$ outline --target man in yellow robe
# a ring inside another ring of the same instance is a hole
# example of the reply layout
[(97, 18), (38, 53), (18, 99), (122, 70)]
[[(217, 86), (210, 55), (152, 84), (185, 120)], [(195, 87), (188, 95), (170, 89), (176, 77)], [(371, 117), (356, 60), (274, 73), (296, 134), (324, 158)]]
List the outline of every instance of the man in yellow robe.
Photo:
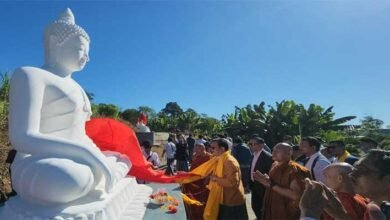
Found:
[(218, 219), (241, 219), (243, 220), (248, 219), (246, 204), (243, 185), (241, 178), (241, 174), (240, 167), (238, 162), (229, 152), (229, 144), (226, 139), (220, 138), (221, 139), (216, 139), (211, 142), (211, 148), (215, 157), (221, 157), (220, 160), (223, 159), (222, 175), (218, 174), (218, 170), (215, 170), (215, 174), (211, 175), (210, 181), (215, 183), (222, 188), (222, 198), (220, 199), (219, 206)]
[(287, 219), (291, 220), (300, 218), (299, 201), (305, 186), (304, 179), (310, 177), (310, 172), (304, 167), (291, 160), (292, 152), (292, 147), (286, 143), (278, 143), (273, 149), (272, 158), (275, 162), (273, 164), (268, 176), (267, 174), (263, 174), (258, 171), (254, 173), (255, 180), (267, 187), (264, 201), (263, 216), (263, 220), (278, 219)]
[(214, 156), (208, 161), (191, 171), (192, 177), (187, 177), (175, 180), (179, 183), (184, 184), (193, 182), (203, 178), (210, 177), (210, 181), (208, 187), (210, 191), (204, 211), (203, 217), (205, 220), (226, 219), (238, 219), (243, 220), (248, 219), (248, 216), (246, 207), (246, 203), (239, 164), (235, 158), (230, 154), (229, 143), (225, 138), (218, 138), (211, 141), (211, 148)]

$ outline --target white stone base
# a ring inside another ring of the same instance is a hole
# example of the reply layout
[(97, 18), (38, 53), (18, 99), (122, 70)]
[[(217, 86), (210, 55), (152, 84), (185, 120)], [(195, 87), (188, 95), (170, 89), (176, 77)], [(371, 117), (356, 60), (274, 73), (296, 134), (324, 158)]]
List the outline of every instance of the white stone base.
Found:
[(86, 196), (86, 197), (75, 201), (68, 205), (54, 206), (40, 206), (35, 204), (31, 204), (24, 201), (18, 196), (13, 197), (5, 203), (4, 207), (0, 207), (0, 219), (8, 220), (47, 220), (51, 219), (60, 220), (115, 220), (139, 220), (143, 218), (149, 200), (149, 196), (152, 192), (151, 188), (145, 185), (137, 184), (135, 178), (131, 177), (126, 177), (119, 182), (114, 188), (113, 192), (107, 195), (105, 199), (97, 201), (91, 197)]

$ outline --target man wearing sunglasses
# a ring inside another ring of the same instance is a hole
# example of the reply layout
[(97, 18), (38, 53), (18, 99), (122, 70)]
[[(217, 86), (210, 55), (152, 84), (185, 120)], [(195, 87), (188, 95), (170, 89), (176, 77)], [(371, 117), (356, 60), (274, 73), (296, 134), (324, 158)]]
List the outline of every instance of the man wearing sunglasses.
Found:
[[(217, 219), (240, 219), (244, 220), (248, 219), (246, 204), (243, 185), (241, 178), (241, 173), (239, 164), (235, 158), (230, 154), (229, 147), (229, 142), (224, 138), (218, 138), (211, 141), (211, 147), (214, 157), (218, 158), (218, 163), (213, 173), (210, 177), (210, 194), (207, 200), (220, 202), (219, 207), (213, 207), (214, 210), (219, 208)], [(215, 194), (221, 189), (222, 195)], [(209, 209), (206, 205), (205, 212)]]
[(332, 155), (336, 157), (336, 161), (334, 162), (345, 162), (351, 165), (355, 165), (354, 164), (358, 159), (358, 158), (352, 155), (346, 150), (346, 146), (344, 142), (340, 140), (335, 140), (337, 141), (331, 141), (327, 147), (327, 151)]

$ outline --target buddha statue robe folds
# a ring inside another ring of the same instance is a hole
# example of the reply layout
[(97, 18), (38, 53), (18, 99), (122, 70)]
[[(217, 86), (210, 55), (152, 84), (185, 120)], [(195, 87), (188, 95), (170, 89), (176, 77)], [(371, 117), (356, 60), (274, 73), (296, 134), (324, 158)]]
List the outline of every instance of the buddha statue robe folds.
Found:
[(126, 176), (131, 168), (131, 163), (127, 156), (114, 152), (101, 152), (85, 133), (85, 123), (91, 117), (91, 107), (88, 99), (83, 89), (71, 77), (74, 72), (82, 70), (89, 59), (88, 55), (90, 39), (87, 33), (79, 26), (75, 24), (75, 18), (68, 8), (59, 18), (47, 27), (44, 35), (45, 53), (45, 63), (42, 68), (30, 67), (22, 67), (15, 70), (11, 79), (9, 129), (10, 140), (17, 154), (11, 168), (12, 174), (12, 182), (17, 195), (6, 202), (5, 206), (0, 209), (0, 219), (119, 219), (127, 215), (134, 219), (141, 219), (145, 211), (144, 202), (148, 202), (148, 195), (152, 192), (149, 187), (137, 184), (134, 178)]

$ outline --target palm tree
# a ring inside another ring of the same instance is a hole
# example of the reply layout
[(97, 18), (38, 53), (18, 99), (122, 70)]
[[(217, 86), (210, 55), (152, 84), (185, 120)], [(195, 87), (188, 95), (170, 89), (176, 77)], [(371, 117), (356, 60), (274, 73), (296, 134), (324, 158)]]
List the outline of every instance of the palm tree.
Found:
[(181, 131), (192, 132), (199, 123), (200, 122), (200, 118), (197, 112), (194, 110), (190, 108), (184, 112), (180, 114), (179, 115), (177, 119), (178, 121), (178, 127)]
[(248, 105), (242, 108), (236, 106), (234, 113), (224, 115), (222, 119), (223, 129), (231, 136), (239, 135), (247, 139), (253, 134), (257, 134), (261, 136), (272, 146), (282, 140), (283, 136), (290, 134), (297, 143), (302, 136), (321, 136), (326, 131), (346, 129), (344, 123), (355, 118), (355, 116), (350, 116), (334, 119), (333, 106), (326, 109), (318, 105), (310, 104), (308, 108), (305, 108), (302, 104), (298, 104), (290, 100), (284, 100), (280, 102), (276, 102), (275, 106), (269, 105), (267, 110), (263, 101), (260, 105)]
[(222, 116), (222, 121), (223, 129), (231, 136), (240, 136), (244, 138), (244, 139), (248, 139), (254, 134), (264, 135), (266, 131), (265, 127), (266, 123), (267, 116), (266, 114), (264, 101), (258, 105), (248, 105), (242, 108), (236, 106), (234, 114), (227, 114)]
[(194, 133), (199, 133), (209, 135), (220, 133), (222, 129), (221, 122), (217, 119), (210, 117), (209, 117), (206, 115), (201, 115), (200, 119), (199, 117), (199, 122), (197, 126), (195, 128)]
[(264, 138), (271, 146), (281, 141), (285, 135), (289, 135), (293, 137), (294, 140), (298, 138), (301, 130), (299, 124), (300, 110), (299, 106), (294, 101), (284, 100), (279, 103), (277, 101), (275, 107), (269, 106), (269, 110), (267, 120), (267, 131)]

